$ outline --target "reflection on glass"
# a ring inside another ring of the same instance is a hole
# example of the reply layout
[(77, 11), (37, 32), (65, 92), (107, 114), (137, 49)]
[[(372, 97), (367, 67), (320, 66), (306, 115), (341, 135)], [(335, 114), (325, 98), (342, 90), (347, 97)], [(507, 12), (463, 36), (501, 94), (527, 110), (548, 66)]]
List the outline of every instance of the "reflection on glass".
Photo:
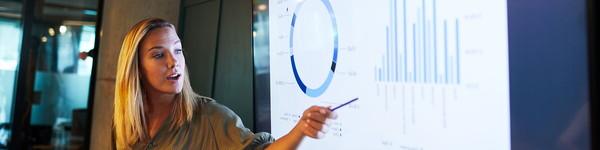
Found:
[(31, 112), (30, 125), (31, 131), (29, 143), (33, 149), (81, 149), (84, 144), (87, 119), (88, 97), (93, 59), (84, 57), (80, 58), (80, 53), (91, 51), (94, 47), (97, 16), (97, 0), (45, 0), (40, 2), (42, 6), (41, 14), (36, 14), (32, 31), (33, 47), (37, 52), (36, 60), (35, 81), (33, 86), (34, 96)]
[[(93, 26), (67, 26), (66, 30), (62, 30), (56, 36), (48, 38), (48, 41), (53, 41), (57, 39), (56, 46), (48, 43), (42, 43), (42, 47), (56, 47), (56, 51), (58, 57), (56, 62), (50, 61), (46, 64), (56, 64), (56, 70), (46, 69), (38, 69), (36, 72), (34, 91), (39, 95), (32, 108), (31, 126), (40, 127), (40, 130), (52, 130), (51, 141), (39, 141), (44, 144), (51, 144), (56, 147), (65, 146), (71, 141), (83, 142), (83, 135), (79, 135), (72, 137), (70, 133), (73, 125), (73, 117), (85, 117), (85, 114), (76, 114), (79, 113), (87, 113), (84, 111), (87, 107), (90, 76), (91, 73), (92, 59), (81, 60), (78, 57), (79, 52), (86, 52), (92, 49), (94, 45), (94, 38), (95, 34)], [(83, 123), (84, 119), (77, 123)], [(86, 118), (77, 118), (81, 120)]]
[(17, 1), (0, 1), (0, 75), (0, 149), (6, 148), (10, 135), (10, 126), (12, 107), (13, 96), (15, 84), (15, 77), (19, 59), (21, 40), (21, 34), (22, 34), (20, 18), (20, 10), (21, 4)]

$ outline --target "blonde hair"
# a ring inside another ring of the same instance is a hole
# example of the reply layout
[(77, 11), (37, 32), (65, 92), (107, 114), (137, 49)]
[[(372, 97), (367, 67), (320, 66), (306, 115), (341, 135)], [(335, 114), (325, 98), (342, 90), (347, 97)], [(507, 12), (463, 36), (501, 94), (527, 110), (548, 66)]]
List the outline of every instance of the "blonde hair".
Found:
[[(173, 25), (162, 19), (154, 18), (150, 18), (141, 21), (134, 25), (125, 36), (121, 49), (118, 60), (116, 77), (113, 119), (114, 123), (116, 147), (118, 149), (130, 149), (133, 145), (141, 140), (146, 140), (149, 138), (146, 132), (143, 95), (145, 94), (141, 83), (141, 75), (138, 54), (139, 44), (150, 30), (158, 28), (167, 27), (175, 29)], [(196, 98), (201, 97), (193, 91), (190, 84), (187, 69), (186, 67), (183, 80), (183, 88), (181, 93), (177, 94), (172, 109), (173, 120), (170, 125), (171, 129), (179, 127), (187, 121), (192, 119), (193, 114), (196, 103)]]

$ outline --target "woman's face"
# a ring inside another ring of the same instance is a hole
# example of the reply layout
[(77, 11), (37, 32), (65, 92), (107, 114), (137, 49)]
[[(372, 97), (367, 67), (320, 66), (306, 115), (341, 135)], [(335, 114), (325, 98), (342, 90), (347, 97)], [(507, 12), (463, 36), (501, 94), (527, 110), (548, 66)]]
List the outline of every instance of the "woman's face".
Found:
[(181, 42), (174, 29), (170, 27), (159, 27), (161, 28), (156, 28), (150, 31), (140, 43), (139, 56), (141, 67), (143, 84), (148, 92), (156, 92), (168, 94), (176, 94), (182, 91), (185, 63), (185, 59), (183, 54)]

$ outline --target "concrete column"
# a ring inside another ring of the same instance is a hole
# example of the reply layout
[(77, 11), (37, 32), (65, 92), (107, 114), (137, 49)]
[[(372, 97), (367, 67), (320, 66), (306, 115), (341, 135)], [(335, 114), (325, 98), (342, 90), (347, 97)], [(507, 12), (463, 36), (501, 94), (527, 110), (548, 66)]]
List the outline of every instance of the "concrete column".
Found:
[(116, 69), (116, 64), (123, 39), (126, 33), (134, 24), (143, 19), (151, 17), (156, 17), (165, 19), (177, 26), (179, 20), (180, 6), (180, 0), (154, 0), (150, 1), (144, 0), (105, 0), (102, 18), (101, 36), (99, 48), (99, 56), (93, 110), (93, 114), (90, 149), (100, 149), (98, 150), (112, 149), (112, 117), (114, 94), (114, 89)]

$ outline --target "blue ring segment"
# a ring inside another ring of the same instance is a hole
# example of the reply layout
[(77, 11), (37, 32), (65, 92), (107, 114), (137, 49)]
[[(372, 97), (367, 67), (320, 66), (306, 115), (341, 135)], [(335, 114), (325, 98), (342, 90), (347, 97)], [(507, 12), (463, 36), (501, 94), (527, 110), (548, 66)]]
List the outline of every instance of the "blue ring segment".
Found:
[(317, 97), (323, 94), (324, 92), (331, 83), (335, 71), (338, 52), (338, 32), (336, 20), (335, 16), (330, 3), (328, 0), (321, 0), (327, 10), (331, 20), (332, 24), (334, 45), (333, 50), (334, 55), (333, 56), (331, 66), (326, 79), (321, 85), (316, 88), (311, 88), (307, 87), (301, 79), (298, 72), (295, 61), (294, 56), (293, 38), (294, 33), (294, 29), (297, 16), (297, 12), (302, 9), (301, 8), (305, 0), (300, 2), (297, 7), (292, 17), (290, 33), (290, 37), (289, 46), (291, 53), (291, 63), (295, 79), (299, 86), (302, 91), (307, 95), (311, 97)]

